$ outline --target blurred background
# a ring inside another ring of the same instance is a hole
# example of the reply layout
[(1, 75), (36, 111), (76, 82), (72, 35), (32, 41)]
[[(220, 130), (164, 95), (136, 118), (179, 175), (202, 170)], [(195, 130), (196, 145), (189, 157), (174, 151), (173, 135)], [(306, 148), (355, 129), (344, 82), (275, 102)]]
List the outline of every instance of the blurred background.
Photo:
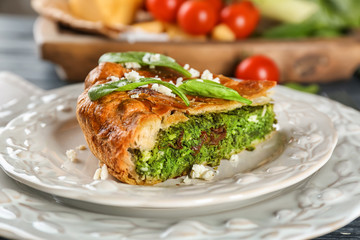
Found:
[[(157, 42), (150, 42), (155, 38), (151, 34), (146, 36), (146, 41), (139, 41), (144, 35), (138, 35), (136, 31), (117, 40), (118, 32), (124, 30), (116, 27), (110, 28), (73, 19), (74, 29), (69, 23), (67, 18), (63, 18), (62, 24), (58, 24), (62, 15), (57, 12), (49, 12), (44, 3), (50, 1), (32, 1), (38, 3), (36, 12), (32, 9), (30, 0), (0, 0), (0, 70), (15, 73), (43, 89), (52, 89), (83, 81), (89, 70), (96, 66), (98, 57), (106, 51), (140, 50), (161, 52), (177, 58), (181, 63), (187, 63), (201, 70), (208, 68), (215, 73), (224, 73), (230, 76), (235, 76), (236, 65), (253, 54), (264, 54), (275, 61), (280, 70), (280, 83), (290, 87), (324, 96), (333, 99), (356, 109), (360, 109), (360, 73), (357, 67), (360, 66), (360, 39), (359, 30), (346, 32), (332, 29), (321, 28), (317, 33), (324, 36), (314, 39), (301, 37), (294, 40), (283, 38), (277, 40), (264, 38), (237, 40), (227, 27), (221, 26), (220, 31), (220, 37), (214, 33), (211, 40), (203, 36), (189, 36), (176, 26), (167, 24), (160, 24), (156, 21), (152, 24), (139, 25), (135, 27), (159, 33)], [(353, 232), (359, 229), (360, 218), (346, 227), (337, 231), (330, 236), (321, 237), (321, 239), (338, 239), (345, 236), (341, 232)], [(293, 35), (302, 34), (310, 29), (300, 25), (304, 27), (298, 31), (289, 32), (289, 28), (283, 28), (272, 33), (278, 36), (286, 32)], [(58, 0), (50, 0), (51, 3), (61, 3), (55, 6), (61, 12), (69, 13), (69, 9)], [(149, 16), (142, 7), (136, 17), (142, 21), (149, 21)], [(344, 18), (339, 18), (334, 15), (329, 15), (325, 20), (334, 20), (338, 23), (343, 23)], [(360, 19), (359, 6), (352, 8), (359, 11), (352, 11), (353, 19)], [(266, 24), (261, 21), (259, 27), (266, 28), (274, 23), (272, 19)], [(168, 42), (162, 33), (163, 28), (173, 40)], [(345, 35), (336, 36), (339, 32)], [(82, 1), (88, 4), (90, 0)], [(360, 0), (353, 2), (359, 4)], [(291, 29), (296, 29), (290, 24)], [(350, 13), (345, 15), (351, 17)], [(334, 1), (324, 1), (329, 3)]]
[[(221, 73), (231, 77), (246, 78), (237, 72), (237, 66), (247, 58), (260, 54), (271, 59), (279, 70), (278, 82), (290, 87), (326, 96), (358, 109), (360, 101), (359, 87), (360, 45), (360, 34), (358, 28), (360, 24), (360, 1), (352, 0), (341, 1), (337, 0), (326, 1), (320, 0), (305, 1), (301, 0), (281, 0), (275, 9), (271, 1), (251, 0), (258, 9), (253, 15), (260, 14), (259, 21), (255, 29), (245, 36), (238, 35), (235, 28), (222, 17), (223, 9), (217, 21), (208, 31), (193, 34), (188, 32), (195, 31), (182, 25), (181, 21), (169, 22), (155, 10), (143, 3), (152, 1), (131, 0), (118, 2), (132, 3), (136, 8), (127, 20), (112, 18), (123, 14), (108, 11), (117, 8), (107, 4), (115, 1), (96, 1), (102, 4), (102, 10), (93, 12), (95, 0), (0, 0), (0, 70), (14, 72), (44, 89), (49, 89), (83, 81), (89, 71), (97, 65), (97, 61), (103, 52), (137, 50), (160, 52), (174, 57), (181, 63), (188, 63), (193, 67), (200, 70), (208, 69), (214, 73)], [(126, 21), (126, 28), (116, 21)], [(221, 0), (208, 0), (215, 3)], [(102, 15), (94, 18), (100, 11)], [(272, 29), (273, 25), (281, 27)], [(312, 14), (316, 17), (306, 17)]]
[(41, 60), (40, 52), (34, 38), (33, 29), (35, 21), (38, 15), (31, 6), (31, 0), (0, 0), (0, 71), (5, 71), (17, 74), (41, 88), (48, 89), (64, 86), (68, 83), (60, 78), (56, 72), (55, 67), (51, 62)]
[(31, 15), (36, 15), (36, 13), (32, 8), (29, 0), (1, 0), (0, 3), (0, 11), (1, 13), (12, 14)]

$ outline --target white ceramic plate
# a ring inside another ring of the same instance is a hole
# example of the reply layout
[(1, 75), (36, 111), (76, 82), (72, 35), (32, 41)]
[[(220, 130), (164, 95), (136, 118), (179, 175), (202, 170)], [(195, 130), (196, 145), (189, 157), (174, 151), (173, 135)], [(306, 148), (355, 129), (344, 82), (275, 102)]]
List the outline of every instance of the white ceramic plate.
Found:
[[(1, 133), (0, 142), (1, 166), (8, 175), (21, 182), (42, 191), (67, 198), (109, 206), (141, 208), (168, 209), (191, 208), (219, 205), (223, 208), (206, 208), (206, 212), (214, 212), (239, 206), (239, 201), (247, 200), (288, 187), (308, 177), (324, 165), (331, 155), (337, 140), (337, 135), (329, 118), (306, 104), (294, 100), (283, 95), (281, 87), (274, 96), (278, 123), (278, 131), (276, 135), (253, 151), (241, 153), (239, 163), (230, 165), (229, 161), (223, 161), (219, 169), (219, 174), (212, 182), (198, 181), (190, 185), (180, 184), (181, 180), (171, 181), (163, 186), (134, 186), (121, 183), (112, 179), (101, 181), (93, 181), (93, 175), (98, 166), (98, 162), (89, 151), (80, 151), (79, 162), (75, 163), (69, 161), (65, 154), (66, 150), (73, 149), (77, 146), (85, 143), (82, 133), (77, 123), (75, 113), (77, 97), (84, 87), (80, 84), (64, 88), (32, 98), (27, 104), (32, 108), (10, 122)], [(255, 165), (266, 161), (270, 162), (250, 172), (240, 173), (245, 169), (253, 168)]]
[[(339, 136), (339, 141), (329, 161), (314, 175), (309, 178), (300, 186), (281, 195), (253, 205), (231, 211), (197, 217), (174, 219), (173, 214), (159, 219), (147, 218), (136, 218), (98, 214), (67, 207), (57, 203), (57, 198), (51, 199), (39, 195), (31, 189), (25, 188), (8, 177), (0, 170), (0, 235), (5, 237), (23, 239), (77, 239), (92, 240), (101, 238), (110, 240), (121, 239), (180, 239), (184, 240), (199, 239), (309, 239), (335, 230), (347, 224), (360, 215), (360, 113), (354, 110), (324, 98), (278, 87), (281, 93), (296, 100), (304, 101), (312, 105), (318, 110), (328, 115), (332, 120)], [(6, 112), (10, 114), (0, 114), (0, 120), (7, 121), (18, 109), (0, 108), (0, 113)], [(26, 100), (19, 102), (26, 106)]]

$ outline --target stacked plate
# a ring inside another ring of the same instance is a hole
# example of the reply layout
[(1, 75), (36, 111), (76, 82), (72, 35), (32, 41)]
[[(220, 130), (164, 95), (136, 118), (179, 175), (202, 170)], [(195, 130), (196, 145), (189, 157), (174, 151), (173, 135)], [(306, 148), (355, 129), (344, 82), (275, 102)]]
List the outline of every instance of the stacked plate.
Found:
[[(17, 90), (15, 98), (0, 107), (0, 123), (6, 125), (0, 131), (0, 163), (4, 172), (0, 171), (0, 235), (19, 238), (42, 239), (120, 239), (246, 239), (250, 238), (261, 239), (273, 238), (280, 239), (310, 238), (332, 231), (348, 223), (360, 215), (360, 160), (360, 113), (352, 109), (318, 96), (301, 93), (279, 86), (275, 88), (274, 98), (278, 123), (277, 133), (258, 147), (255, 151), (240, 153), (238, 162), (223, 160), (218, 174), (213, 181), (196, 181), (186, 184), (180, 179), (172, 180), (156, 186), (134, 186), (123, 184), (113, 179), (93, 180), (93, 175), (99, 163), (89, 150), (79, 151), (78, 161), (72, 162), (66, 156), (66, 151), (86, 144), (75, 117), (76, 101), (83, 88), (81, 84), (44, 92), (11, 75), (1, 74), (0, 81), (6, 79), (7, 89)], [(34, 96), (26, 97), (28, 91), (37, 92)]]

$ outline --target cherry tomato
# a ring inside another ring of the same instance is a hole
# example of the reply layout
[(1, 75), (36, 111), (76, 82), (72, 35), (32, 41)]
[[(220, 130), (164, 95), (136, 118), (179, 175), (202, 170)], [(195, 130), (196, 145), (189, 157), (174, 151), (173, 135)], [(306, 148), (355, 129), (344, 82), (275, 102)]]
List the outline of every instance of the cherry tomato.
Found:
[(259, 12), (252, 3), (247, 1), (244, 1), (239, 3), (235, 3), (225, 7), (221, 12), (221, 21), (227, 25), (235, 34), (237, 39), (247, 38), (255, 29), (259, 21), (260, 16)]
[(179, 9), (177, 17), (177, 21), (180, 27), (186, 32), (190, 34), (197, 35), (208, 34), (206, 33), (210, 32), (215, 25), (217, 20), (216, 13), (214, 7), (208, 1), (204, 0), (191, 0), (193, 1), (188, 1), (181, 5), (180, 9)]
[(177, 13), (180, 7), (186, 0), (146, 0), (146, 6), (149, 11), (153, 16), (156, 19), (161, 21), (170, 22), (175, 22), (176, 20)]
[(235, 74), (236, 78), (248, 80), (270, 80), (274, 81), (279, 82), (279, 76), (280, 76), (278, 67), (277, 66), (274, 61), (267, 57), (262, 55), (257, 55), (247, 58), (238, 64)]
[(210, 3), (210, 5), (212, 5), (215, 10), (216, 15), (217, 19), (217, 22), (219, 18), (220, 20), (220, 14), (223, 7), (223, 3), (222, 0), (208, 0), (206, 1)]

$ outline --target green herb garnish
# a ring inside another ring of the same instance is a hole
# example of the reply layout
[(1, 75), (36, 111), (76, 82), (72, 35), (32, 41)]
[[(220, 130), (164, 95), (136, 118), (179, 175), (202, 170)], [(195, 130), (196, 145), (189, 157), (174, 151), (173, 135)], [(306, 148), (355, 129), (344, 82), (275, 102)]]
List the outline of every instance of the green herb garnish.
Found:
[[(96, 85), (90, 88), (88, 92), (89, 98), (93, 101), (97, 100), (104, 96), (116, 91), (129, 91), (141, 86), (149, 84), (159, 84), (168, 88), (182, 99), (187, 106), (191, 105), (185, 94), (196, 96), (225, 99), (226, 100), (233, 100), (248, 104), (253, 102), (239, 95), (239, 93), (233, 89), (224, 86), (213, 81), (202, 79), (190, 79), (186, 81), (178, 87), (170, 83), (153, 78), (143, 78), (145, 77), (139, 79), (139, 81), (133, 82), (126, 79), (119, 80), (119, 81)], [(158, 66), (167, 67), (175, 70), (182, 74), (187, 78), (191, 78), (191, 74), (171, 58), (161, 54), (142, 52), (124, 52), (120, 53), (106, 53), (100, 57), (99, 62), (129, 63), (134, 62), (139, 64), (142, 66)]]
[(224, 86), (220, 84), (213, 81), (200, 79), (191, 79), (186, 81), (178, 87), (170, 83), (162, 81), (157, 79), (151, 78), (142, 78), (137, 82), (130, 82), (126, 79), (108, 83), (96, 85), (90, 88), (88, 95), (90, 100), (94, 101), (99, 99), (104, 96), (116, 91), (129, 91), (141, 86), (149, 84), (160, 84), (170, 89), (183, 100), (187, 107), (191, 104), (185, 94), (196, 96), (225, 99), (226, 100), (233, 100), (241, 102), (245, 104), (251, 104), (252, 101), (240, 96), (238, 92), (233, 89)]
[(319, 92), (320, 88), (318, 84), (302, 85), (304, 84), (294, 83), (287, 83), (283, 85), (285, 86), (299, 91), (315, 94), (317, 94)]
[(135, 62), (143, 66), (156, 66), (167, 67), (172, 69), (180, 73), (185, 77), (191, 77), (191, 74), (180, 65), (173, 59), (167, 56), (161, 54), (144, 52), (139, 52), (132, 51), (128, 52), (122, 52), (106, 53), (100, 57), (99, 62), (105, 62), (124, 63)]
[(179, 96), (184, 102), (188, 107), (191, 104), (185, 94), (174, 85), (170, 83), (159, 80), (152, 78), (140, 78), (139, 82), (130, 82), (127, 80), (119, 80), (119, 81), (102, 84), (96, 85), (90, 88), (88, 92), (88, 97), (89, 95), (90, 100), (94, 101), (99, 99), (104, 96), (116, 91), (129, 91), (137, 88), (138, 87), (149, 84), (159, 84), (164, 86), (172, 90), (172, 92)]
[(241, 96), (238, 92), (233, 89), (224, 86), (220, 84), (213, 81), (200, 79), (191, 79), (186, 81), (181, 85), (179, 87), (180, 90), (189, 95), (200, 96), (205, 97), (218, 98), (228, 100), (233, 100), (241, 102), (245, 104), (250, 104), (253, 102)]

